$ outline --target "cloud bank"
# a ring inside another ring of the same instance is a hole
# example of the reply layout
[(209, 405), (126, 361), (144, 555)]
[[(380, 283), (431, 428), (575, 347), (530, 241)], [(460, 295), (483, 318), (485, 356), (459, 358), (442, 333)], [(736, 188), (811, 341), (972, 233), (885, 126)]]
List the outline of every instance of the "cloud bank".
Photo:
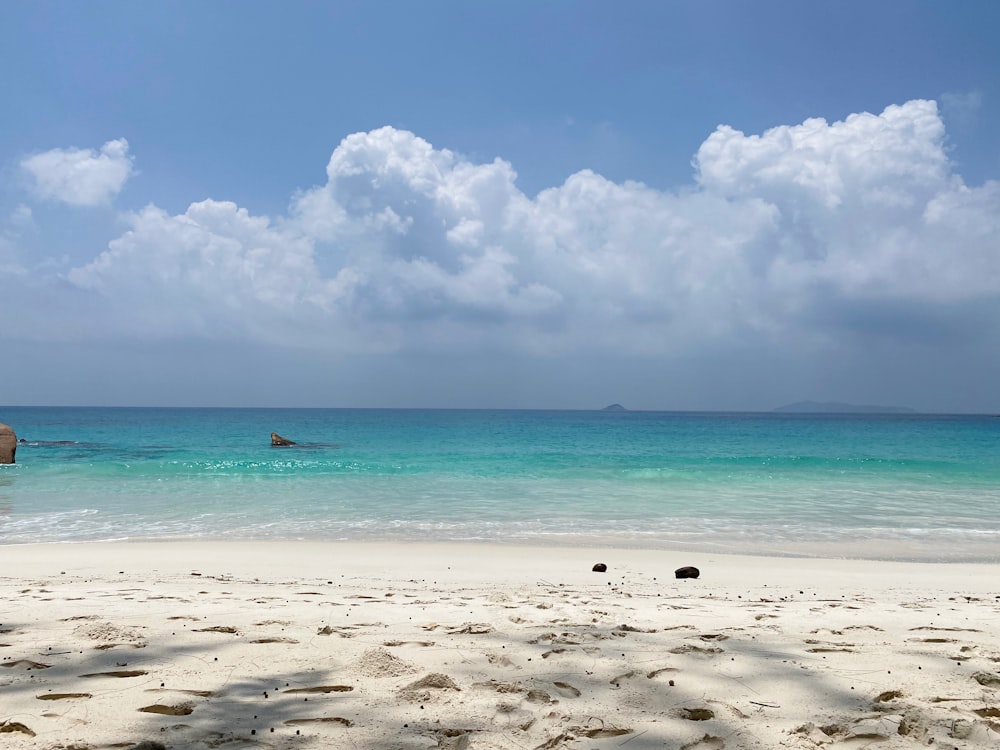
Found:
[(95, 206), (109, 203), (112, 198), (117, 195), (133, 172), (133, 161), (128, 152), (128, 141), (122, 138), (105, 143), (99, 151), (88, 149), (54, 149), (27, 157), (21, 161), (21, 166), (30, 178), (35, 194), (43, 199), (59, 201), (76, 206)]
[[(1000, 326), (1000, 181), (967, 188), (948, 159), (944, 124), (935, 102), (919, 100), (830, 123), (820, 118), (749, 135), (722, 124), (708, 136), (693, 159), (693, 182), (679, 190), (658, 190), (636, 182), (614, 183), (586, 169), (533, 197), (518, 190), (514, 166), (501, 159), (479, 164), (391, 126), (347, 136), (336, 146), (326, 167), (326, 182), (295, 193), (282, 217), (255, 216), (228, 200), (203, 199), (176, 216), (152, 205), (126, 217), (128, 230), (91, 261), (63, 272), (61, 284), (100, 325), (62, 327), (74, 336), (192, 337), (258, 341), (342, 352), (514, 352), (530, 356), (599, 352), (674, 357), (757, 347), (764, 351), (835, 352), (965, 341), (971, 346), (993, 341)], [(109, 201), (133, 170), (123, 138), (94, 151), (55, 150), (23, 160), (42, 195), (78, 205)]]

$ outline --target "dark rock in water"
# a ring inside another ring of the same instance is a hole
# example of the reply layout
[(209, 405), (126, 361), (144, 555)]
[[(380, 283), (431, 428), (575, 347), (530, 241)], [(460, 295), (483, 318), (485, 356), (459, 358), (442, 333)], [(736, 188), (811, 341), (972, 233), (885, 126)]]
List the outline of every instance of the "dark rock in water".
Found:
[(603, 563), (596, 563), (591, 570), (594, 572), (602, 572), (602, 573), (607, 571), (607, 565)]
[(15, 463), (15, 456), (17, 445), (17, 438), (12, 428), (5, 424), (0, 423), (0, 464), (11, 464)]
[(677, 579), (692, 578), (699, 578), (700, 572), (698, 568), (691, 566), (685, 566), (675, 570), (675, 576)]
[(285, 438), (281, 436), (274, 432), (271, 432), (271, 445), (279, 447), (286, 446), (292, 446), (297, 444), (293, 441)]

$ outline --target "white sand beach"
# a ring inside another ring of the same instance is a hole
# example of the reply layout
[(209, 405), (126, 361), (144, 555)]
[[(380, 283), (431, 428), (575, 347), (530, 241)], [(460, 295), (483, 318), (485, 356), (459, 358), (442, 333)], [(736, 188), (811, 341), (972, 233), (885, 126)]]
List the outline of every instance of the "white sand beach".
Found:
[[(555, 749), (916, 748), (1000, 748), (1000, 567), (993, 565), (900, 563), (733, 556), (686, 552), (367, 543), (163, 543), (0, 546), (0, 748), (149, 748), (200, 748)], [(700, 579), (676, 580), (673, 571), (684, 564), (700, 568)], [(608, 565), (606, 574), (591, 571), (597, 561)]]

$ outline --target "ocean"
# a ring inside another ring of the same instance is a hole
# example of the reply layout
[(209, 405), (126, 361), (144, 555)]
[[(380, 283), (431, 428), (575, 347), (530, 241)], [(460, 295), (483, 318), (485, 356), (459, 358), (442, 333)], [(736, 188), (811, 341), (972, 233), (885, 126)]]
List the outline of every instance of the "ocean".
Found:
[[(1000, 418), (985, 416), (464, 410), (120, 408), (0, 407), (0, 420), (14, 428), (20, 440), (16, 464), (0, 466), (0, 544), (126, 540), (314, 540), (449, 541), (644, 548), (710, 553), (739, 553), (936, 561), (1000, 561)], [(298, 443), (295, 447), (271, 447), (272, 430)]]

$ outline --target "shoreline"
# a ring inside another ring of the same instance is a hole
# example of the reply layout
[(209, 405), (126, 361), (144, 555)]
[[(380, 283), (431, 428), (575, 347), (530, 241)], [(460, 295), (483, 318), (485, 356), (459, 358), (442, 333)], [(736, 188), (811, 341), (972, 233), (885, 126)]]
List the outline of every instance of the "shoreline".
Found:
[[(43, 546), (72, 546), (95, 547), (124, 545), (135, 547), (139, 545), (193, 547), (230, 546), (233, 550), (245, 546), (357, 547), (361, 548), (400, 547), (415, 549), (438, 547), (484, 551), (487, 555), (496, 550), (519, 551), (526, 553), (559, 551), (570, 553), (588, 550), (605, 550), (612, 552), (675, 556), (719, 556), (760, 560), (853, 562), (877, 564), (888, 563), (924, 565), (1000, 565), (1000, 554), (995, 545), (983, 541), (974, 546), (982, 552), (970, 554), (968, 545), (947, 547), (947, 554), (942, 554), (938, 545), (925, 542), (894, 539), (832, 540), (827, 542), (805, 541), (797, 543), (783, 542), (776, 544), (697, 540), (687, 542), (675, 540), (658, 544), (638, 542), (623, 545), (619, 538), (568, 534), (565, 538), (538, 540), (510, 539), (502, 541), (494, 539), (419, 539), (407, 537), (388, 538), (382, 537), (339, 539), (316, 538), (246, 537), (152, 537), (93, 540), (73, 539), (34, 541), (0, 541), (0, 551)], [(927, 548), (936, 550), (928, 555)]]
[[(3, 747), (92, 750), (154, 742), (165, 748), (304, 748), (333, 747), (476, 750), (656, 748), (703, 750), (842, 748), (995, 747), (1000, 741), (1000, 631), (1000, 566), (993, 564), (888, 562), (739, 556), (705, 552), (442, 543), (310, 542), (157, 542), (11, 544), (0, 548), (0, 726)], [(698, 579), (675, 579), (674, 570), (689, 564), (701, 569)]]
[(748, 574), (792, 587), (809, 578), (840, 587), (851, 581), (870, 589), (917, 580), (945, 588), (957, 586), (984, 594), (995, 590), (1000, 604), (1000, 562), (955, 562), (733, 554), (721, 551), (569, 546), (542, 546), (483, 542), (281, 541), (194, 541), (148, 540), (108, 542), (52, 542), (0, 545), (4, 566), (0, 581), (11, 574), (39, 576), (62, 574), (185, 576), (195, 568), (216, 568), (225, 575), (263, 579), (277, 575), (322, 579), (329, 576), (331, 567), (358, 576), (371, 576), (388, 580), (418, 573), (423, 565), (443, 583), (532, 582), (548, 574), (593, 577), (592, 565), (603, 562), (613, 577), (617, 569), (663, 582), (672, 580), (676, 568), (691, 565), (702, 570), (702, 583), (715, 571), (724, 572), (734, 584), (752, 585)]
[[(221, 550), (238, 555), (241, 561), (253, 562), (252, 551), (262, 548), (305, 551), (340, 550), (355, 552), (366, 550), (391, 551), (401, 549), (421, 551), (440, 555), (450, 550), (467, 553), (480, 551), (487, 557), (506, 552), (518, 551), (523, 553), (554, 554), (573, 557), (601, 552), (639, 558), (652, 557), (717, 556), (742, 562), (754, 560), (779, 562), (808, 561), (853, 564), (943, 565), (1000, 566), (1000, 560), (939, 560), (932, 558), (877, 558), (800, 553), (796, 550), (770, 549), (759, 552), (730, 551), (725, 544), (694, 542), (689, 545), (681, 543), (660, 547), (596, 542), (589, 544), (572, 541), (553, 543), (483, 540), (351, 539), (221, 539), (156, 537), (143, 539), (83, 540), (0, 543), (0, 551), (51, 548), (88, 548), (104, 556), (125, 549), (142, 552), (171, 547), (190, 553), (211, 553)], [(866, 541), (853, 546), (831, 541), (829, 546), (854, 551), (872, 544)]]

